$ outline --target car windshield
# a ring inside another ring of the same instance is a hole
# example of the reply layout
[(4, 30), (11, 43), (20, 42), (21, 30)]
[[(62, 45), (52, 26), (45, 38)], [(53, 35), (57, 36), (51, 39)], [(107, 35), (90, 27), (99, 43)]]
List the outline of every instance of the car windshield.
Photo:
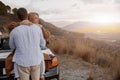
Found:
[(0, 41), (0, 52), (5, 50), (7, 50), (5, 51), (10, 50), (9, 43), (9, 37), (5, 37), (7, 38), (1, 38)]

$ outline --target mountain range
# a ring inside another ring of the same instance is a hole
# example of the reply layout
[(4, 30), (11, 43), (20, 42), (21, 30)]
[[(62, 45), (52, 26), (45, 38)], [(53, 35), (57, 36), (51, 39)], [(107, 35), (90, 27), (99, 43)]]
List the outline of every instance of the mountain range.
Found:
[(108, 24), (99, 24), (91, 22), (75, 22), (73, 23), (63, 27), (63, 29), (70, 31), (77, 32), (84, 32), (82, 33), (91, 32), (105, 32), (103, 33), (110, 32), (120, 32), (120, 23)]

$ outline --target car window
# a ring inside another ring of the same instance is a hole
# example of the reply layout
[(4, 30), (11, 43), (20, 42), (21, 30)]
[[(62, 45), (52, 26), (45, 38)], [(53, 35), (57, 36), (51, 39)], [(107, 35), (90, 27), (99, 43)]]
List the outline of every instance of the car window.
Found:
[(1, 38), (0, 41), (0, 50), (9, 50), (10, 49), (9, 44), (9, 37), (5, 38)]

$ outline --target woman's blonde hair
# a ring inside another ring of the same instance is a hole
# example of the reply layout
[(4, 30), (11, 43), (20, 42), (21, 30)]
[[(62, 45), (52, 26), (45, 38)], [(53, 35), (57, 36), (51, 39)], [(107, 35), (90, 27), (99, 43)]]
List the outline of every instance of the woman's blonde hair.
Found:
[(39, 18), (39, 14), (35, 12), (32, 12), (28, 14), (28, 18), (31, 22), (36, 14)]

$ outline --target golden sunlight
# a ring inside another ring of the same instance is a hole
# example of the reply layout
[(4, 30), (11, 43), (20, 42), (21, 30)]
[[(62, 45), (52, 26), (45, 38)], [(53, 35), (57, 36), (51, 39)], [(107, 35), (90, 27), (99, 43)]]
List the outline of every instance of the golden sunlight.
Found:
[(117, 16), (113, 15), (105, 14), (96, 14), (98, 15), (94, 15), (91, 20), (93, 22), (100, 24), (109, 24), (116, 23), (120, 22), (120, 20)]

